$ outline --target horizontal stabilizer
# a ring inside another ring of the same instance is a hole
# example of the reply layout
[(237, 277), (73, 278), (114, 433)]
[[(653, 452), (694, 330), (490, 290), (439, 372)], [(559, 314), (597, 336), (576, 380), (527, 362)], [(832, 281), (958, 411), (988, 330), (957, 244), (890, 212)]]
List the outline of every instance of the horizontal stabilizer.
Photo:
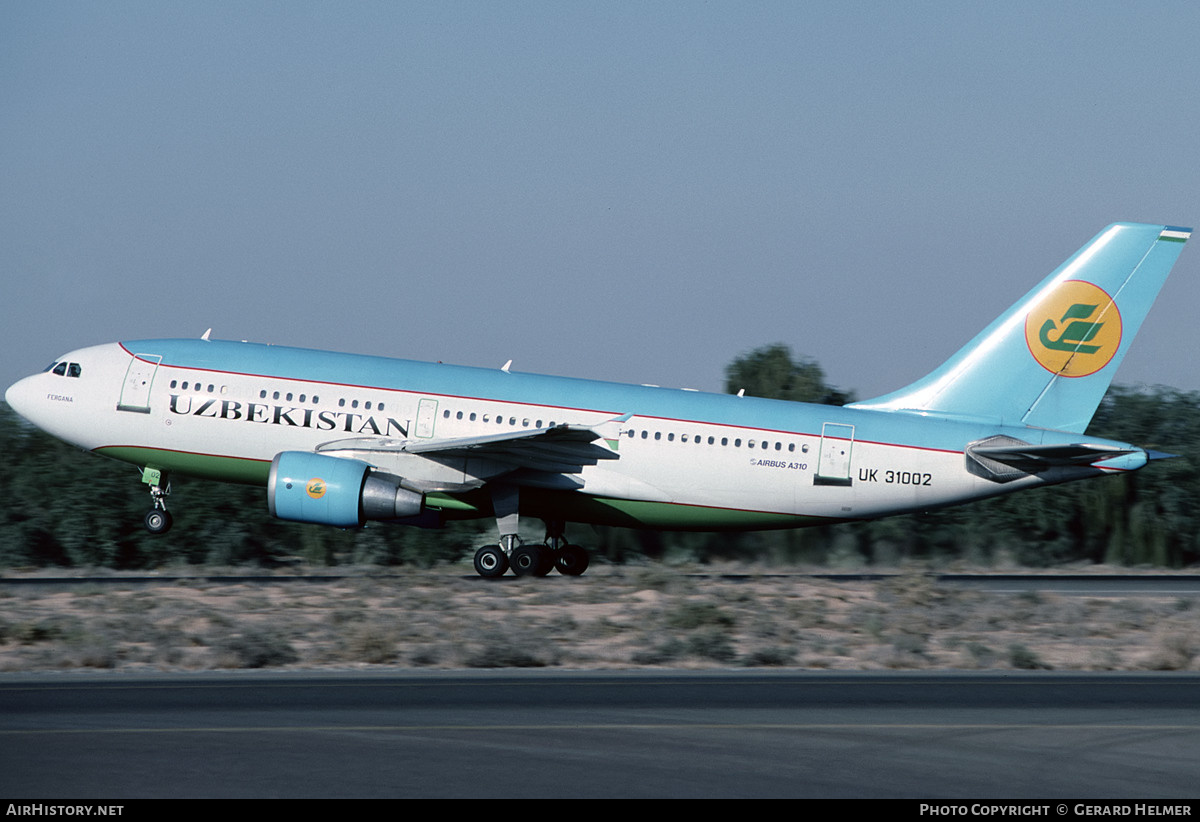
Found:
[(997, 482), (1007, 482), (1029, 474), (1034, 474), (1054, 468), (1084, 467), (1136, 453), (1145, 461), (1145, 452), (1138, 448), (1087, 442), (1038, 445), (1026, 443), (1011, 437), (995, 436), (969, 445), (965, 452), (968, 470), (972, 473)]
[(981, 447), (972, 449), (972, 453), (1003, 463), (1032, 470), (1050, 467), (1087, 465), (1125, 455), (1134, 453), (1134, 449), (1125, 449), (1114, 447), (1079, 443), (1072, 444)]

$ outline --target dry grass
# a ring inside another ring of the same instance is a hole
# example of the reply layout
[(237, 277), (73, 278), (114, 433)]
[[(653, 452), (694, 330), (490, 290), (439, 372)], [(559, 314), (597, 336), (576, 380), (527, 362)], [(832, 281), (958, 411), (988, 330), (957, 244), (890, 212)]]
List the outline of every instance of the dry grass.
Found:
[[(582, 578), (479, 580), (460, 567), (373, 578), (367, 575), (320, 583), (209, 582), (198, 580), (156, 585), (83, 583), (67, 588), (0, 590), (0, 672), (64, 669), (177, 670), (267, 667), (317, 668), (387, 666), (406, 668), (534, 667), (599, 668), (661, 667), (692, 668), (775, 666), (848, 670), (888, 669), (1197, 670), (1200, 666), (1200, 606), (1179, 598), (1060, 597), (1047, 594), (991, 594), (939, 584), (916, 571), (887, 581), (839, 583), (736, 569), (599, 566)], [(717, 576), (718, 571), (737, 571), (739, 578)]]

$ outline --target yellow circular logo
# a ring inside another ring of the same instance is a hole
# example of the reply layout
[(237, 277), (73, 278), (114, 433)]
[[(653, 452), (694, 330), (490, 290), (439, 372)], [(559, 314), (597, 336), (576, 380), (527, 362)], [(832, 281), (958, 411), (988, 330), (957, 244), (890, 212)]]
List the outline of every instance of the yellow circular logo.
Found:
[(311, 478), (306, 485), (306, 491), (309, 496), (314, 499), (319, 499), (324, 496), (327, 489), (325, 481), (320, 478)]
[(1071, 280), (1060, 284), (1044, 295), (1026, 315), (1025, 335), (1028, 348), (1040, 365), (1053, 373), (1069, 377), (1083, 377), (1097, 372), (1111, 361), (1121, 343), (1122, 327), (1120, 313), (1112, 298), (1101, 288), (1088, 282)]

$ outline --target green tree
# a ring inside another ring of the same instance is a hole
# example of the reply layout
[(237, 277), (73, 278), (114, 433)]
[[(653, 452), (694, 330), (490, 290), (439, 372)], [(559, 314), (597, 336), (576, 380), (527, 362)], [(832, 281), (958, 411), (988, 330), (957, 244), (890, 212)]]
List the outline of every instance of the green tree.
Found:
[(854, 400), (853, 396), (837, 389), (827, 383), (823, 369), (814, 361), (806, 358), (795, 359), (789, 347), (782, 342), (758, 348), (737, 358), (725, 368), (727, 393), (736, 393), (743, 389), (748, 396), (803, 402), (843, 405)]
[(449, 523), (443, 532), (379, 524), (350, 531), (279, 521), (267, 514), (264, 488), (229, 484), (172, 476), (169, 504), (176, 525), (165, 535), (148, 535), (141, 521), (152, 502), (134, 467), (88, 454), (53, 438), (21, 420), (5, 403), (0, 402), (0, 448), (7, 461), (0, 481), (0, 567), (45, 566), (104, 567), (127, 569), (154, 568), (175, 564), (231, 565), (336, 564), (367, 562), (383, 565), (428, 565), (462, 559), (482, 543), (477, 522)]

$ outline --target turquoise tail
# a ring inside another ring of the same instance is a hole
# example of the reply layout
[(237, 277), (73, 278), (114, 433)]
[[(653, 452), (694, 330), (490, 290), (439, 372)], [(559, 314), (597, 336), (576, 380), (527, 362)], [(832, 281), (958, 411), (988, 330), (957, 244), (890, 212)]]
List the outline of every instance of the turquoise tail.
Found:
[(906, 412), (1082, 433), (1093, 416), (1125, 354), (1192, 231), (1188, 228), (1119, 222), (1106, 228), (939, 368), (906, 388), (849, 407)]

